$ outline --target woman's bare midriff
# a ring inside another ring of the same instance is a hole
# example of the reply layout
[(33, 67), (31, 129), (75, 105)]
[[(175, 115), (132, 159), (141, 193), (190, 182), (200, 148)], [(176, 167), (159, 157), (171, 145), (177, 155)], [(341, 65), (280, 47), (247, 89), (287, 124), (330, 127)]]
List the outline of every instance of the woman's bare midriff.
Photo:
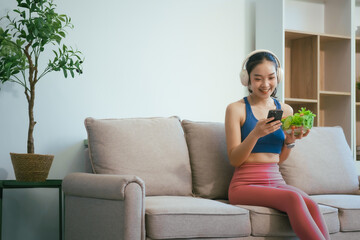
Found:
[(251, 153), (249, 157), (245, 162), (246, 163), (278, 163), (279, 161), (279, 154), (273, 153)]

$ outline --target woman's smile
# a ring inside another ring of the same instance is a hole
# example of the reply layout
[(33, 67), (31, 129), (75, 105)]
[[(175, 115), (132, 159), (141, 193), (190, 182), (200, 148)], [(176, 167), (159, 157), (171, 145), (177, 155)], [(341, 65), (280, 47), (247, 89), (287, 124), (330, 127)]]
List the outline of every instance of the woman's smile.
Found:
[(271, 88), (267, 88), (265, 89), (259, 89), (260, 92), (264, 94), (267, 94), (271, 92)]

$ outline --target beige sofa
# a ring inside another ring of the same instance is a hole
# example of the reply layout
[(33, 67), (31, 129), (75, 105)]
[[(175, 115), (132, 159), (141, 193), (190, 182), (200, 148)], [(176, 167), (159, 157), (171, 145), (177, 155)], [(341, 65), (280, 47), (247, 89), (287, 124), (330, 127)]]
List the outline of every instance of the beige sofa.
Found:
[[(63, 182), (63, 188), (65, 195), (65, 240), (118, 239), (247, 239), (296, 239), (285, 213), (270, 208), (255, 206), (236, 206), (228, 204), (227, 192), (234, 168), (230, 165), (227, 157), (224, 127), (222, 123), (183, 121), (176, 117), (164, 118), (112, 119), (101, 120), (90, 118), (85, 120), (89, 143), (89, 152), (93, 173), (72, 173), (66, 176)], [(312, 196), (318, 203), (327, 223), (332, 239), (356, 240), (360, 239), (360, 207), (359, 182), (351, 152), (340, 127), (314, 127), (309, 136), (297, 142), (288, 160), (279, 166), (286, 182), (303, 190)]]

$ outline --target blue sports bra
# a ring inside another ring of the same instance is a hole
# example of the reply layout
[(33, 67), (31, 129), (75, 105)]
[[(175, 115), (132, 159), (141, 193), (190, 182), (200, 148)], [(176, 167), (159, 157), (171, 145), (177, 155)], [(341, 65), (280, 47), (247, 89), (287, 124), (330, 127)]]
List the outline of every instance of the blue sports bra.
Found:
[[(260, 138), (258, 140), (251, 153), (276, 153), (280, 154), (285, 138), (285, 134), (281, 128), (276, 131)], [(246, 108), (246, 119), (241, 129), (241, 141), (243, 141), (255, 127), (258, 121), (253, 114), (251, 107), (248, 101), (247, 97), (244, 97)], [(275, 99), (273, 99), (277, 109), (281, 109), (281, 104)]]

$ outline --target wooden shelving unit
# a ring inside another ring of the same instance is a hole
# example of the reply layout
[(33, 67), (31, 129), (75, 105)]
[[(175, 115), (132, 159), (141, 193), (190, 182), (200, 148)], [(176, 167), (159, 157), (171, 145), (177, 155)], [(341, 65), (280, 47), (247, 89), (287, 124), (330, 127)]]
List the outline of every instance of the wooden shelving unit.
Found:
[[(360, 145), (360, 95), (355, 103), (355, 74), (360, 82), (360, 35), (355, 37), (355, 25), (360, 27), (360, 0), (328, 0), (324, 1), (314, 0), (256, 0), (256, 49), (268, 49), (278, 55), (285, 72), (285, 79), (279, 86), (280, 99), (293, 107), (294, 112), (304, 106), (316, 114), (315, 126), (342, 126), (347, 140), (354, 154), (354, 161), (356, 157), (356, 145)], [(358, 11), (359, 15), (359, 23), (354, 23), (355, 15)]]
[[(296, 112), (302, 107), (308, 108), (316, 114), (315, 125), (320, 126), (327, 126), (340, 125), (346, 133), (349, 145), (351, 141), (351, 102), (350, 98), (351, 94), (351, 37), (342, 35), (308, 32), (284, 29), (285, 41), (285, 45), (284, 49), (285, 53), (285, 93), (285, 102), (292, 106)], [(341, 108), (341, 114), (338, 113)]]

